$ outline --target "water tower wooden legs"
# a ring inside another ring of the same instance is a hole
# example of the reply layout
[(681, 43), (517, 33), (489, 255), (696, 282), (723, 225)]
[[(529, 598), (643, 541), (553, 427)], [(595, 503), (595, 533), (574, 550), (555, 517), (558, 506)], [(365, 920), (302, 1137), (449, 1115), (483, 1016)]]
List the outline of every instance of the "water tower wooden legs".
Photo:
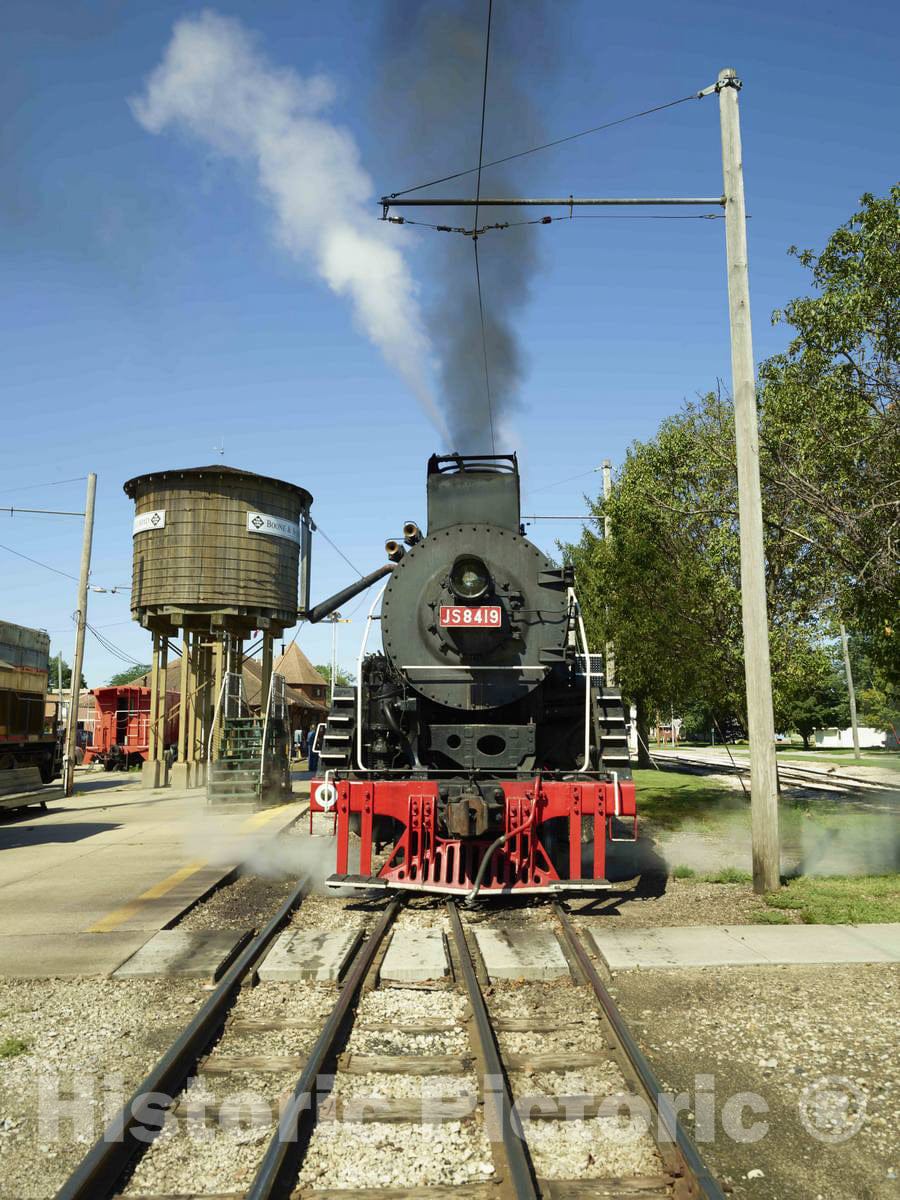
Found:
[(166, 637), (158, 633), (152, 633), (151, 689), (148, 734), (148, 756), (142, 767), (142, 787), (153, 789), (166, 786), (165, 749), (166, 707), (166, 676), (168, 641)]

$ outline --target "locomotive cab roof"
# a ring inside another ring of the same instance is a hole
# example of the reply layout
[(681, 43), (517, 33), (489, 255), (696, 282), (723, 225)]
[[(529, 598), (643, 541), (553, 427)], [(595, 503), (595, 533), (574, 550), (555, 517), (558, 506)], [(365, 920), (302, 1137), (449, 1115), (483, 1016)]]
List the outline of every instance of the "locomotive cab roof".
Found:
[(448, 455), (432, 455), (428, 463), (427, 488), (428, 533), (456, 525), (471, 523), (489, 523), (516, 533), (520, 531), (520, 495), (517, 455), (464, 455), (455, 453)]

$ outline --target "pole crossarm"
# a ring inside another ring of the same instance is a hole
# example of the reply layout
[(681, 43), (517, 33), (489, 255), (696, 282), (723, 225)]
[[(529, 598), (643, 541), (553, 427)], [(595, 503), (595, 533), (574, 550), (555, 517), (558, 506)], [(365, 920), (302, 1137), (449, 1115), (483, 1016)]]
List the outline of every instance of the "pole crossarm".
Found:
[(392, 207), (476, 207), (491, 207), (514, 206), (560, 207), (655, 206), (679, 206), (724, 207), (726, 202), (725, 195), (714, 197), (659, 197), (603, 198), (582, 197), (530, 198), (515, 197), (505, 198), (449, 198), (392, 198), (384, 195), (380, 201), (385, 218)]

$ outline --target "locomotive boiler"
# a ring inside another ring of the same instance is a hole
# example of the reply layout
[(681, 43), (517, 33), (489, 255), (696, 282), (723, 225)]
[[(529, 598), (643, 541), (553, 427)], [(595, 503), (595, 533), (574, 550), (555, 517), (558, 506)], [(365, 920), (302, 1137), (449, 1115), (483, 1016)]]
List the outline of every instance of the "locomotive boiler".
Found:
[[(523, 534), (517, 456), (432, 456), (427, 467), (427, 529), (408, 521), (400, 539), (387, 542), (388, 564), (306, 614), (318, 621), (373, 581), (387, 577), (371, 608), (354, 688), (337, 688), (320, 745), (319, 774), (310, 791), (313, 810), (336, 811), (338, 852), (332, 886), (387, 887), (479, 895), (595, 889), (605, 886), (606, 843), (610, 837), (633, 837), (636, 817), (621, 694), (605, 686), (599, 659), (589, 653), (571, 567), (556, 564)], [(368, 652), (371, 627), (380, 623), (381, 649)], [(359, 867), (350, 864), (352, 833), (358, 835)]]

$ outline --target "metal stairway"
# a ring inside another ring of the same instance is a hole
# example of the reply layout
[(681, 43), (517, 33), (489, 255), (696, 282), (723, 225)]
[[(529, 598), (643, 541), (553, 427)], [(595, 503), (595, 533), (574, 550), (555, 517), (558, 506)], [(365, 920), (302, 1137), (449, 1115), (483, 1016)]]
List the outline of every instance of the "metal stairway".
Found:
[(319, 752), (320, 775), (327, 771), (346, 772), (351, 767), (356, 726), (356, 688), (348, 686), (335, 686), (332, 701)]
[(242, 677), (236, 673), (227, 673), (224, 679), (216, 715), (222, 720), (218, 741), (218, 756), (213, 758), (213, 737), (210, 741), (207, 780), (207, 800), (213, 803), (231, 802), (255, 804), (259, 801), (262, 746), (262, 729), (259, 719), (249, 714), (244, 702)]
[(626, 717), (620, 690), (614, 688), (603, 687), (592, 689), (599, 723), (600, 739), (600, 755), (603, 767), (608, 770), (617, 772), (621, 778), (631, 778), (631, 764), (628, 742)]

